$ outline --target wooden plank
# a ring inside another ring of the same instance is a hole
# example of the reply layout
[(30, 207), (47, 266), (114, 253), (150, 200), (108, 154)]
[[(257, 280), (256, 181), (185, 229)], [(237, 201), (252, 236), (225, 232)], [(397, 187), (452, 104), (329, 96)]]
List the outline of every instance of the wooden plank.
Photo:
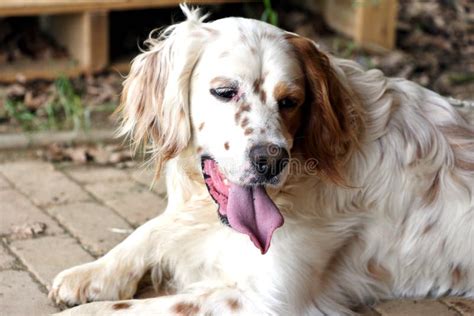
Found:
[(325, 5), (324, 12), (325, 21), (330, 27), (343, 34), (349, 37), (353, 37), (354, 34), (355, 16), (356, 11), (353, 5), (353, 0), (328, 0)]
[[(88, 11), (113, 10), (124, 10), (137, 9), (154, 8), (176, 6), (184, 1), (180, 0), (73, 0), (0, 0), (0, 16), (17, 16), (28, 15), (49, 14), (70, 13)], [(216, 4), (242, 2), (238, 0), (187, 0), (186, 3), (191, 4)]]
[(359, 6), (357, 9), (355, 20), (355, 29), (354, 40), (358, 43), (364, 44), (369, 49), (371, 45), (375, 48), (379, 47), (390, 50), (394, 48), (395, 44), (396, 26), (398, 6), (397, 0), (369, 0)]
[(395, 44), (396, 26), (398, 4), (398, 0), (327, 0), (324, 12), (325, 19), (330, 27), (343, 34), (354, 39), (357, 44), (367, 49), (375, 51), (384, 51), (393, 49)]
[(6, 64), (0, 64), (0, 82), (13, 82), (19, 80), (46, 79), (52, 80), (57, 78), (62, 75), (69, 77), (78, 76), (82, 71), (76, 61), (62, 59), (64, 60), (54, 60), (38, 62), (34, 61), (25, 61)]
[(91, 72), (101, 70), (108, 64), (109, 52), (109, 38), (108, 17), (106, 12), (85, 12), (81, 13), (52, 16), (50, 20), (50, 28), (49, 32), (56, 40), (59, 43), (66, 47), (68, 51), (79, 63), (79, 65), (84, 72)]
[(89, 30), (84, 46), (88, 47), (87, 62), (83, 65), (88, 73), (104, 69), (109, 63), (109, 31), (108, 14), (105, 12), (91, 12), (87, 13)]

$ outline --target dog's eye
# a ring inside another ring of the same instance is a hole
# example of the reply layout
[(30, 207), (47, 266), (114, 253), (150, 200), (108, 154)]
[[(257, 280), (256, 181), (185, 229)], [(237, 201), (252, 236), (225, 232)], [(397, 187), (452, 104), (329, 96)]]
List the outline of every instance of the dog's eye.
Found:
[(217, 98), (222, 100), (224, 101), (228, 101), (232, 99), (233, 97), (237, 95), (237, 91), (235, 88), (229, 87), (222, 87), (213, 89), (215, 88), (210, 89), (210, 93)]
[(297, 103), (293, 100), (290, 98), (285, 98), (278, 101), (278, 105), (280, 110), (292, 109), (292, 108), (296, 107)]

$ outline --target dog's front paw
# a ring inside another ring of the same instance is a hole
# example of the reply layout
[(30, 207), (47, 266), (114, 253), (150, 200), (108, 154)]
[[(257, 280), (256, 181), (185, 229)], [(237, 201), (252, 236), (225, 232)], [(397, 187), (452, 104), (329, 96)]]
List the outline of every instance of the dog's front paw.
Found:
[(132, 297), (136, 290), (137, 284), (139, 280), (138, 276), (133, 277), (133, 274), (107, 265), (106, 262), (98, 260), (94, 262), (88, 263), (65, 270), (58, 274), (54, 280), (49, 296), (56, 304), (64, 304), (68, 306), (72, 306), (94, 301), (128, 299)]

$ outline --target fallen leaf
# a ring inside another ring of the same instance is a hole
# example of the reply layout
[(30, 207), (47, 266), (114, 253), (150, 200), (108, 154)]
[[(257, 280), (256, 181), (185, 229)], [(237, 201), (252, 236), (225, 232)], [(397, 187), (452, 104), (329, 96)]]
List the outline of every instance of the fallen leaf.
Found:
[(9, 236), (13, 239), (23, 239), (34, 238), (40, 235), (45, 233), (47, 226), (45, 223), (41, 222), (34, 222), (30, 223), (26, 223), (21, 225), (16, 225), (12, 226), (11, 231), (11, 235)]

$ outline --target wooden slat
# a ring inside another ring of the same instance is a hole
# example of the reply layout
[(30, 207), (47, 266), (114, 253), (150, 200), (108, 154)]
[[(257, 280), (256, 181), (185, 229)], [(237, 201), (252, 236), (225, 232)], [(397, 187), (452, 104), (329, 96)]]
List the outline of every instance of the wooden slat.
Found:
[[(53, 79), (60, 75), (73, 76), (102, 70), (109, 65), (109, 31), (108, 14), (109, 10), (131, 9), (157, 7), (175, 6), (183, 1), (179, 0), (71, 0), (0, 0), (0, 15), (15, 15), (61, 13), (51, 15), (45, 20), (50, 22), (47, 30), (62, 46), (66, 47), (74, 62), (68, 61), (25, 61), (6, 64), (0, 64), (0, 82), (11, 82), (20, 78), (28, 80), (35, 79)], [(212, 3), (237, 2), (237, 0), (190, 0), (186, 3)], [(124, 73), (128, 72), (129, 67), (128, 63), (122, 63), (119, 67)]]
[(325, 19), (329, 26), (341, 33), (354, 39), (356, 43), (365, 48), (376, 51), (393, 49), (395, 44), (396, 26), (398, 4), (398, 0), (327, 0), (324, 12)]
[(395, 44), (396, 26), (398, 4), (396, 0), (371, 0), (366, 4), (359, 7), (356, 14), (355, 21), (355, 26), (356, 32), (354, 36), (356, 42), (365, 44), (366, 47), (370, 48), (369, 46), (381, 47), (389, 50), (394, 48)]
[(51, 26), (49, 31), (56, 41), (66, 47), (68, 51), (79, 63), (84, 72), (91, 72), (101, 70), (108, 64), (109, 52), (109, 40), (108, 17), (107, 12), (84, 12), (80, 13), (59, 15), (51, 17)]
[[(175, 6), (184, 1), (180, 0), (68, 0), (0, 0), (0, 16), (18, 16), (27, 15), (50, 14), (68, 13), (88, 11), (137, 9), (152, 8)], [(214, 4), (238, 2), (238, 0), (187, 0), (186, 3), (191, 4)]]
[(354, 33), (355, 17), (355, 13), (356, 11), (353, 5), (353, 0), (328, 0), (325, 7), (324, 12), (325, 21), (330, 27), (347, 36), (352, 37)]
[(69, 60), (56, 60), (52, 61), (43, 61), (39, 62), (31, 61), (25, 61), (8, 64), (0, 64), (0, 82), (12, 82), (21, 79), (25, 79), (29, 80), (36, 79), (47, 79), (52, 80), (62, 75), (69, 77), (78, 76), (82, 71), (81, 67), (75, 61)]

